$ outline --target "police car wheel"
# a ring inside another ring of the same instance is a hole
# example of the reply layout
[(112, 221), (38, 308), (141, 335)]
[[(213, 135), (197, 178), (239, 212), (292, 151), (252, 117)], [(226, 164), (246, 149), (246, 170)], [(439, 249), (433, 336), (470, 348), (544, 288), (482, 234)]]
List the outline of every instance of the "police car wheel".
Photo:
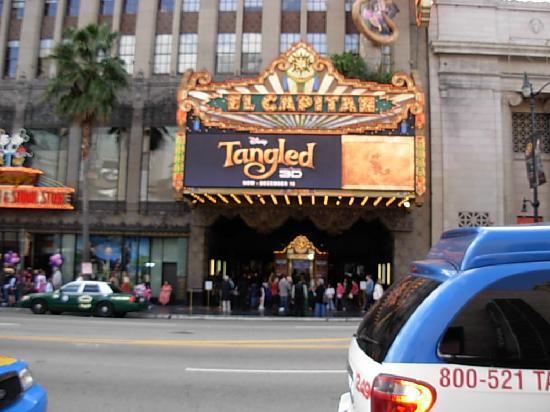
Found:
[(41, 299), (37, 299), (39, 300), (34, 300), (31, 304), (31, 309), (34, 314), (44, 314), (47, 310), (47, 305), (45, 301)]
[(97, 307), (97, 315), (101, 317), (110, 317), (112, 316), (114, 312), (112, 304), (108, 302), (100, 302)]

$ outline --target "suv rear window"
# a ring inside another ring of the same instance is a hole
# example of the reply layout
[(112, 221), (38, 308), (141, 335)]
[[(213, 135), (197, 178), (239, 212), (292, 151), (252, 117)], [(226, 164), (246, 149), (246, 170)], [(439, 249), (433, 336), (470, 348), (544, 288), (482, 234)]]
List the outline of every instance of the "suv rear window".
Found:
[(420, 304), (440, 285), (440, 281), (410, 275), (390, 288), (365, 316), (357, 332), (357, 340), (360, 347), (369, 357), (378, 362), (383, 360), (399, 332)]
[(470, 365), (516, 368), (550, 369), (550, 272), (532, 272), (518, 274), (501, 280), (489, 286), (471, 299), (457, 315), (445, 333), (439, 345), (439, 356), (447, 362)]

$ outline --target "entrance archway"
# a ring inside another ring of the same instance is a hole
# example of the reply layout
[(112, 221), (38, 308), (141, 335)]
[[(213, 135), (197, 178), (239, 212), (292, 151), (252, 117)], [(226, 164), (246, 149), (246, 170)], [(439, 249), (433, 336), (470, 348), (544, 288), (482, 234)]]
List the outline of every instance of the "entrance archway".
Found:
[(274, 251), (281, 250), (298, 235), (304, 235), (320, 249), (328, 253), (328, 282), (335, 282), (341, 279), (346, 271), (355, 275), (370, 273), (377, 275), (380, 264), (393, 263), (394, 240), (391, 232), (377, 219), (367, 221), (360, 219), (348, 229), (337, 235), (330, 234), (320, 229), (308, 218), (300, 220), (289, 218), (283, 225), (269, 233), (260, 233), (246, 224), (239, 216), (232, 218), (220, 217), (207, 230), (209, 267), (210, 275), (215, 275), (221, 271), (238, 278), (247, 272), (257, 272), (265, 278), (274, 270)]

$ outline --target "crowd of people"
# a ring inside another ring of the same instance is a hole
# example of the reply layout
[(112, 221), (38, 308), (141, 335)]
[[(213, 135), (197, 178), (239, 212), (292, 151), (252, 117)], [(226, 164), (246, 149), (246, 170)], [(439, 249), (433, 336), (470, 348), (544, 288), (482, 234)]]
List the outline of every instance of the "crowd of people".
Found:
[(369, 273), (365, 277), (355, 276), (347, 272), (340, 281), (335, 284), (325, 282), (323, 277), (314, 278), (305, 273), (295, 273), (290, 276), (272, 274), (264, 279), (256, 272), (246, 274), (235, 281), (228, 275), (219, 275), (214, 290), (214, 297), (219, 296), (220, 306), (223, 313), (229, 313), (233, 310), (257, 310), (282, 315), (305, 316), (310, 313), (318, 317), (324, 317), (333, 312), (366, 310), (381, 297), (384, 291), (383, 287)]
[(14, 267), (4, 266), (0, 273), (1, 297), (0, 304), (3, 306), (15, 306), (22, 296), (31, 293), (40, 292), (52, 292), (60, 288), (62, 284), (62, 273), (58, 267), (53, 267), (51, 273), (47, 273), (42, 269), (36, 269), (28, 268), (17, 271)]

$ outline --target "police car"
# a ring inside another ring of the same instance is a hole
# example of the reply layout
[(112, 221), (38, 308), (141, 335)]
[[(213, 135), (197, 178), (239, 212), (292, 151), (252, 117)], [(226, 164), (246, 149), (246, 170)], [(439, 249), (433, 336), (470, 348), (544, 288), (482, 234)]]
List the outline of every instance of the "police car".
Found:
[(365, 316), (352, 341), (349, 351), (348, 378), (350, 391), (340, 397), (339, 412), (364, 412), (397, 411), (406, 412), (503, 411), (550, 412), (550, 225), (535, 225), (522, 227), (466, 228), (445, 232), (423, 261), (414, 262), (407, 277), (392, 286)]

